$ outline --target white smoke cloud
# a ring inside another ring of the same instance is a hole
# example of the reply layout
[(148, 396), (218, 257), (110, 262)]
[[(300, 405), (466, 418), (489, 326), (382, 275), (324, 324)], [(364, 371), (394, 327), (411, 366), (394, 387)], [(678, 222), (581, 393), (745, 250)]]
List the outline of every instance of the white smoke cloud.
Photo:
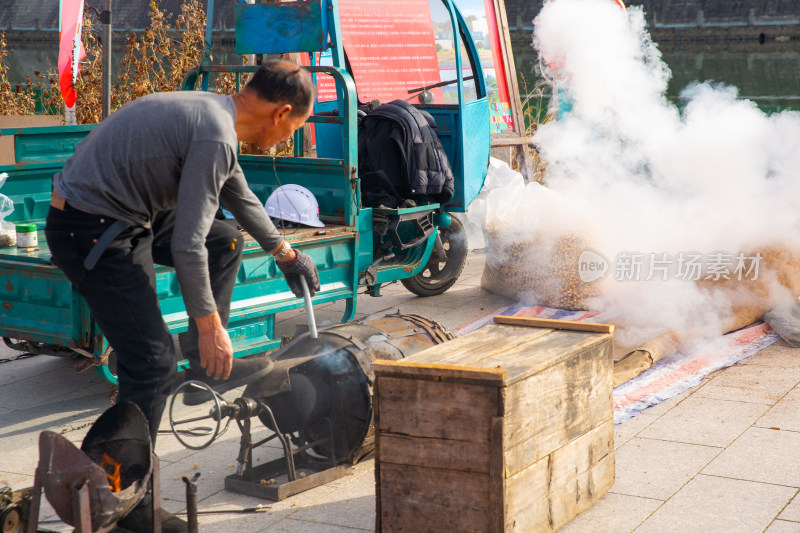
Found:
[[(776, 244), (798, 250), (800, 230), (800, 114), (793, 112), (765, 115), (750, 101), (738, 99), (736, 88), (705, 83), (688, 86), (680, 96), (686, 102), (681, 111), (665, 97), (670, 72), (645, 28), (645, 19), (641, 7), (629, 7), (627, 16), (610, 0), (558, 0), (546, 3), (535, 21), (534, 46), (564, 95), (572, 99), (572, 112), (562, 119), (538, 127), (533, 140), (547, 164), (545, 179), (550, 190), (564, 199), (547, 218), (580, 220), (593, 236), (595, 248), (611, 259), (623, 252), (666, 253), (673, 259), (682, 252), (748, 254)], [(732, 308), (730, 295), (698, 288), (695, 284), (675, 279), (645, 281), (646, 271), (639, 282), (609, 283), (595, 306), (626, 317), (627, 322), (638, 326), (627, 342), (674, 330), (713, 325)], [(521, 194), (519, 189), (503, 202), (501, 193), (493, 190), (495, 205), (486, 212), (518, 211)], [(529, 214), (527, 221), (510, 221), (540, 233), (549, 232), (547, 221)]]

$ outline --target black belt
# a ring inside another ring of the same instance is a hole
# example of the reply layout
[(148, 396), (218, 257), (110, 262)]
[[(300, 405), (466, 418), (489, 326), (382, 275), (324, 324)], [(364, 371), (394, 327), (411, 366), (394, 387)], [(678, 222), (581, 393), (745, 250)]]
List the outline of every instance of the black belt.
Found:
[(116, 220), (113, 224), (108, 227), (93, 246), (86, 257), (83, 265), (86, 270), (92, 270), (103, 253), (108, 246), (123, 230), (129, 226), (127, 222), (120, 220)]

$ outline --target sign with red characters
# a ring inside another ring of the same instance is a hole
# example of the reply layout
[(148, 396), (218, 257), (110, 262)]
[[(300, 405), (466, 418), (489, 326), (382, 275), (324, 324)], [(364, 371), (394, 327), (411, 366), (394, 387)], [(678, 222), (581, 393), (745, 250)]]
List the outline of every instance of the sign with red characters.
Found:
[[(470, 79), (472, 72), (463, 42), (459, 51), (454, 49), (455, 41), (450, 14), (441, 0), (338, 0), (343, 47), (357, 86), (359, 101), (364, 103), (374, 100), (385, 102), (400, 99), (416, 103), (422, 101), (448, 104), (457, 103), (456, 85), (445, 83), (456, 78), (455, 54), (461, 54), (463, 78)], [(497, 16), (494, 0), (454, 0), (477, 47), (477, 58), (483, 67), (490, 106), (492, 133), (508, 133), (516, 130), (511, 108), (505, 61), (513, 61), (503, 56)], [(319, 75), (317, 81), (320, 101), (336, 100), (334, 81), (326, 75)], [(475, 83), (465, 83), (465, 99), (475, 98)], [(419, 99), (423, 89), (439, 84), (428, 90), (427, 99)], [(317, 64), (330, 65), (330, 59), (321, 58)]]
[[(428, 0), (386, 0), (379, 2), (372, 0), (342, 0), (339, 4), (342, 39), (348, 60), (352, 68), (360, 100), (364, 102), (376, 99), (382, 102), (409, 98), (409, 90), (435, 84), (441, 81), (431, 14)], [(321, 75), (318, 83), (321, 100), (335, 100), (333, 81)]]

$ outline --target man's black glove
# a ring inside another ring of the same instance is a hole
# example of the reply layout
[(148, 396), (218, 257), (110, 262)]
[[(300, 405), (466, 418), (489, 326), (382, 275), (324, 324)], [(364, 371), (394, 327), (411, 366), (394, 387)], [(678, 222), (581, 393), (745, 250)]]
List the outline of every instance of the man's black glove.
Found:
[(313, 296), (320, 288), (318, 272), (315, 264), (312, 258), (306, 254), (294, 249), (296, 256), (293, 260), (286, 262), (276, 262), (277, 266), (283, 273), (290, 288), (294, 295), (300, 298), (304, 297), (300, 276), (305, 277), (308, 286), (310, 295)]

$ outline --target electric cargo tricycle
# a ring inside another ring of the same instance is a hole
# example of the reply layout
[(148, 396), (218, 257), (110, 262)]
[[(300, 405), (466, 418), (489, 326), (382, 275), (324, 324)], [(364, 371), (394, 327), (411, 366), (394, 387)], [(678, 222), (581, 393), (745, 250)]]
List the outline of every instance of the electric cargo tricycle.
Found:
[[(397, 86), (394, 94), (432, 115), (454, 175), (454, 196), (446, 204), (424, 203), (409, 207), (366, 207), (362, 204), (359, 175), (358, 120), (376, 103), (366, 89), (360, 93), (359, 79), (375, 81), (375, 70), (367, 60), (364, 75), (345, 53), (349, 41), (343, 33), (337, 0), (250, 3), (229, 1), (236, 17), (236, 56), (268, 57), (272, 54), (298, 54), (321, 87), (328, 83), (328, 101), (321, 89), (308, 126), (295, 133), (293, 156), (239, 155), (239, 162), (252, 190), (264, 202), (278, 186), (293, 183), (309, 189), (317, 200), (323, 227), (281, 229), (292, 246), (312, 256), (319, 270), (321, 289), (312, 299), (315, 304), (345, 300), (342, 323), (354, 319), (359, 291), (379, 297), (381, 285), (398, 281), (420, 297), (440, 294), (453, 285), (465, 262), (467, 247), (463, 227), (451, 213), (464, 212), (480, 191), (487, 171), (490, 147), (489, 105), (478, 50), (466, 22), (451, 0), (422, 0), (429, 12), (411, 18), (428, 22), (429, 46), (435, 46), (434, 67), (419, 87)], [(42, 231), (50, 200), (52, 179), (93, 125), (0, 129), (0, 136), (14, 136), (15, 164), (0, 166), (9, 176), (1, 192), (13, 199), (15, 210), (6, 220), (36, 224), (40, 235), (37, 249), (0, 248), (0, 334), (10, 348), (33, 353), (77, 357), (83, 367), (94, 365), (100, 375), (115, 383), (113, 349), (98, 329), (84, 301), (51, 259)], [(228, 328), (236, 357), (261, 353), (281, 345), (275, 331), (276, 314), (301, 307), (304, 301), (293, 296), (271, 255), (245, 234), (246, 243), (234, 293)], [(237, 84), (258, 66), (211, 64), (214, 0), (209, 0), (204, 61), (187, 75), (182, 90), (208, 90), (220, 73), (236, 76)], [(157, 287), (164, 320), (174, 335), (186, 331), (188, 320), (176, 275), (170, 267), (156, 267)], [(409, 54), (409, 46), (391, 45), (392, 39), (377, 37), (384, 54)], [(316, 153), (304, 151), (308, 134), (314, 134)], [(401, 58), (407, 73), (416, 69), (414, 58)], [(339, 4), (356, 3), (360, 0), (339, 0)]]

